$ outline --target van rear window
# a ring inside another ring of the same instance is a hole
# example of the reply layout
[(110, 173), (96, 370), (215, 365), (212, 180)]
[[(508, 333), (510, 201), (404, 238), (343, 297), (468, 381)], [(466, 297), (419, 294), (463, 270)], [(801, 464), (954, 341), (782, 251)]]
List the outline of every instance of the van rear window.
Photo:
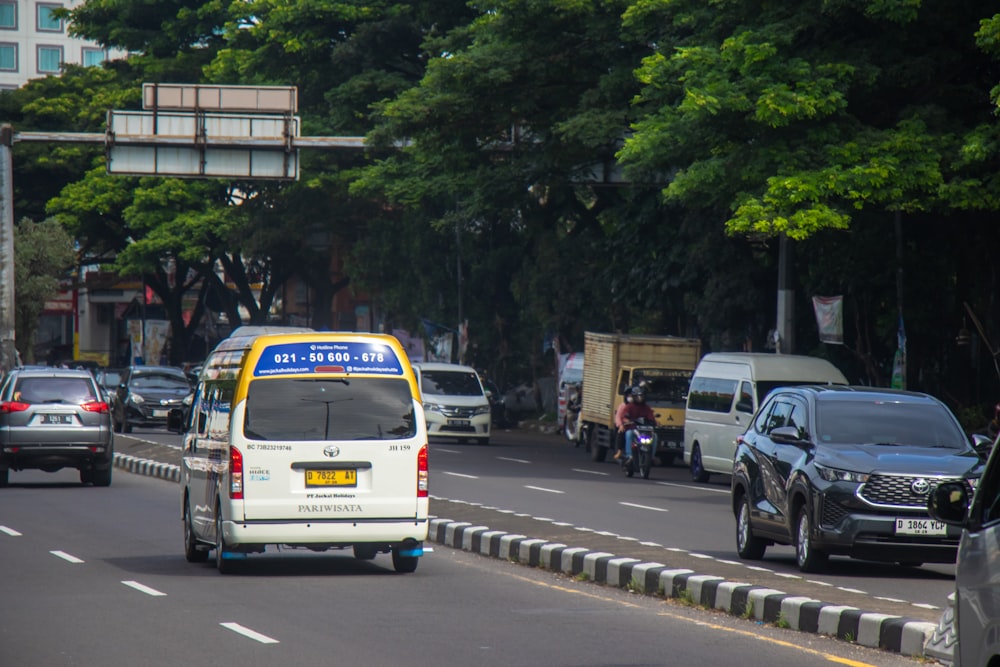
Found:
[(245, 436), (252, 439), (283, 441), (380, 440), (402, 439), (414, 436), (416, 432), (413, 403), (408, 382), (400, 378), (271, 378), (255, 380), (249, 384), (244, 429)]

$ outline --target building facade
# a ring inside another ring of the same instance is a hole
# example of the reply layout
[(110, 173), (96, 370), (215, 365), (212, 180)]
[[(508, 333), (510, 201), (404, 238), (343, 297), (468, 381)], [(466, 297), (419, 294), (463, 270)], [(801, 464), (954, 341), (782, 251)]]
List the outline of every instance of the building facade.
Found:
[(69, 36), (66, 20), (56, 17), (56, 9), (75, 9), (83, 0), (44, 1), (40, 0), (0, 0), (0, 89), (12, 89), (20, 87), (32, 79), (53, 75), (59, 75), (64, 64), (74, 64), (86, 66), (97, 66), (109, 59), (124, 57), (125, 53), (114, 49), (105, 49), (93, 42)]

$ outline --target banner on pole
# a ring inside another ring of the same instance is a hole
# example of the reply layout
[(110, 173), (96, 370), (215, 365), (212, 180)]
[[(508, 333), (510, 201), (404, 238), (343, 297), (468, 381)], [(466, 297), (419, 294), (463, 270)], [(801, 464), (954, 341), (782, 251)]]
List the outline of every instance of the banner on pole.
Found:
[(843, 329), (843, 296), (826, 297), (822, 296), (813, 296), (812, 300), (821, 343), (844, 344)]

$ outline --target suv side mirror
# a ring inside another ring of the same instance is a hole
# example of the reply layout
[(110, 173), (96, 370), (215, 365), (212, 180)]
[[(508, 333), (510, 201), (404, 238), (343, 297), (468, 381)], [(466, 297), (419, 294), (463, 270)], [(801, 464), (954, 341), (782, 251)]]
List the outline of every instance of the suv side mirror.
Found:
[(948, 524), (962, 527), (966, 526), (970, 498), (965, 483), (961, 482), (947, 482), (937, 485), (928, 498), (928, 512), (933, 518)]
[(991, 451), (994, 445), (994, 440), (985, 434), (977, 434), (972, 434), (972, 444), (977, 453), (984, 459), (988, 458)]
[(780, 444), (799, 444), (804, 442), (802, 435), (797, 427), (793, 426), (782, 426), (772, 430), (768, 435), (773, 442)]

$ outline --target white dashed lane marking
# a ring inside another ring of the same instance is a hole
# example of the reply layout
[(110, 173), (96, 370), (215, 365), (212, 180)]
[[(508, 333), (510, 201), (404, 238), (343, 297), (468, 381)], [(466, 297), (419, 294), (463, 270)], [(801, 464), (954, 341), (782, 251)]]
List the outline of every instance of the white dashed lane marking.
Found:
[(499, 460), (518, 463), (525, 464), (529, 464), (532, 462), (527, 460), (515, 458), (505, 457), (495, 457)]
[(600, 476), (609, 476), (611, 473), (583, 469), (573, 468), (572, 471), (575, 472)]
[(444, 471), (442, 473), (451, 476), (469, 479), (479, 479), (478, 476), (459, 473)]
[(0, 526), (0, 531), (10, 536), (15, 537), (23, 535), (23, 534), (11, 528), (4, 526)]
[(132, 580), (123, 580), (121, 583), (136, 590), (151, 596), (157, 597), (160, 596), (166, 596), (167, 594)]
[(715, 488), (708, 486), (699, 486), (666, 482), (656, 482), (657, 485), (702, 491), (726, 494), (731, 494), (731, 489), (726, 489)]
[(86, 562), (65, 552), (57, 550), (52, 550), (54, 551), (50, 551), (51, 554), (60, 558), (68, 562), (77, 564)]
[(243, 636), (265, 644), (275, 644), (280, 643), (279, 641), (234, 622), (222, 622), (220, 625)]
[(628, 502), (620, 501), (619, 504), (624, 506), (654, 511), (661, 512), (668, 512), (668, 509), (650, 506), (632, 503)]
[(540, 491), (548, 493), (557, 494), (564, 494), (564, 491), (528, 485), (525, 485), (524, 489), (525, 488), (532, 490)]

